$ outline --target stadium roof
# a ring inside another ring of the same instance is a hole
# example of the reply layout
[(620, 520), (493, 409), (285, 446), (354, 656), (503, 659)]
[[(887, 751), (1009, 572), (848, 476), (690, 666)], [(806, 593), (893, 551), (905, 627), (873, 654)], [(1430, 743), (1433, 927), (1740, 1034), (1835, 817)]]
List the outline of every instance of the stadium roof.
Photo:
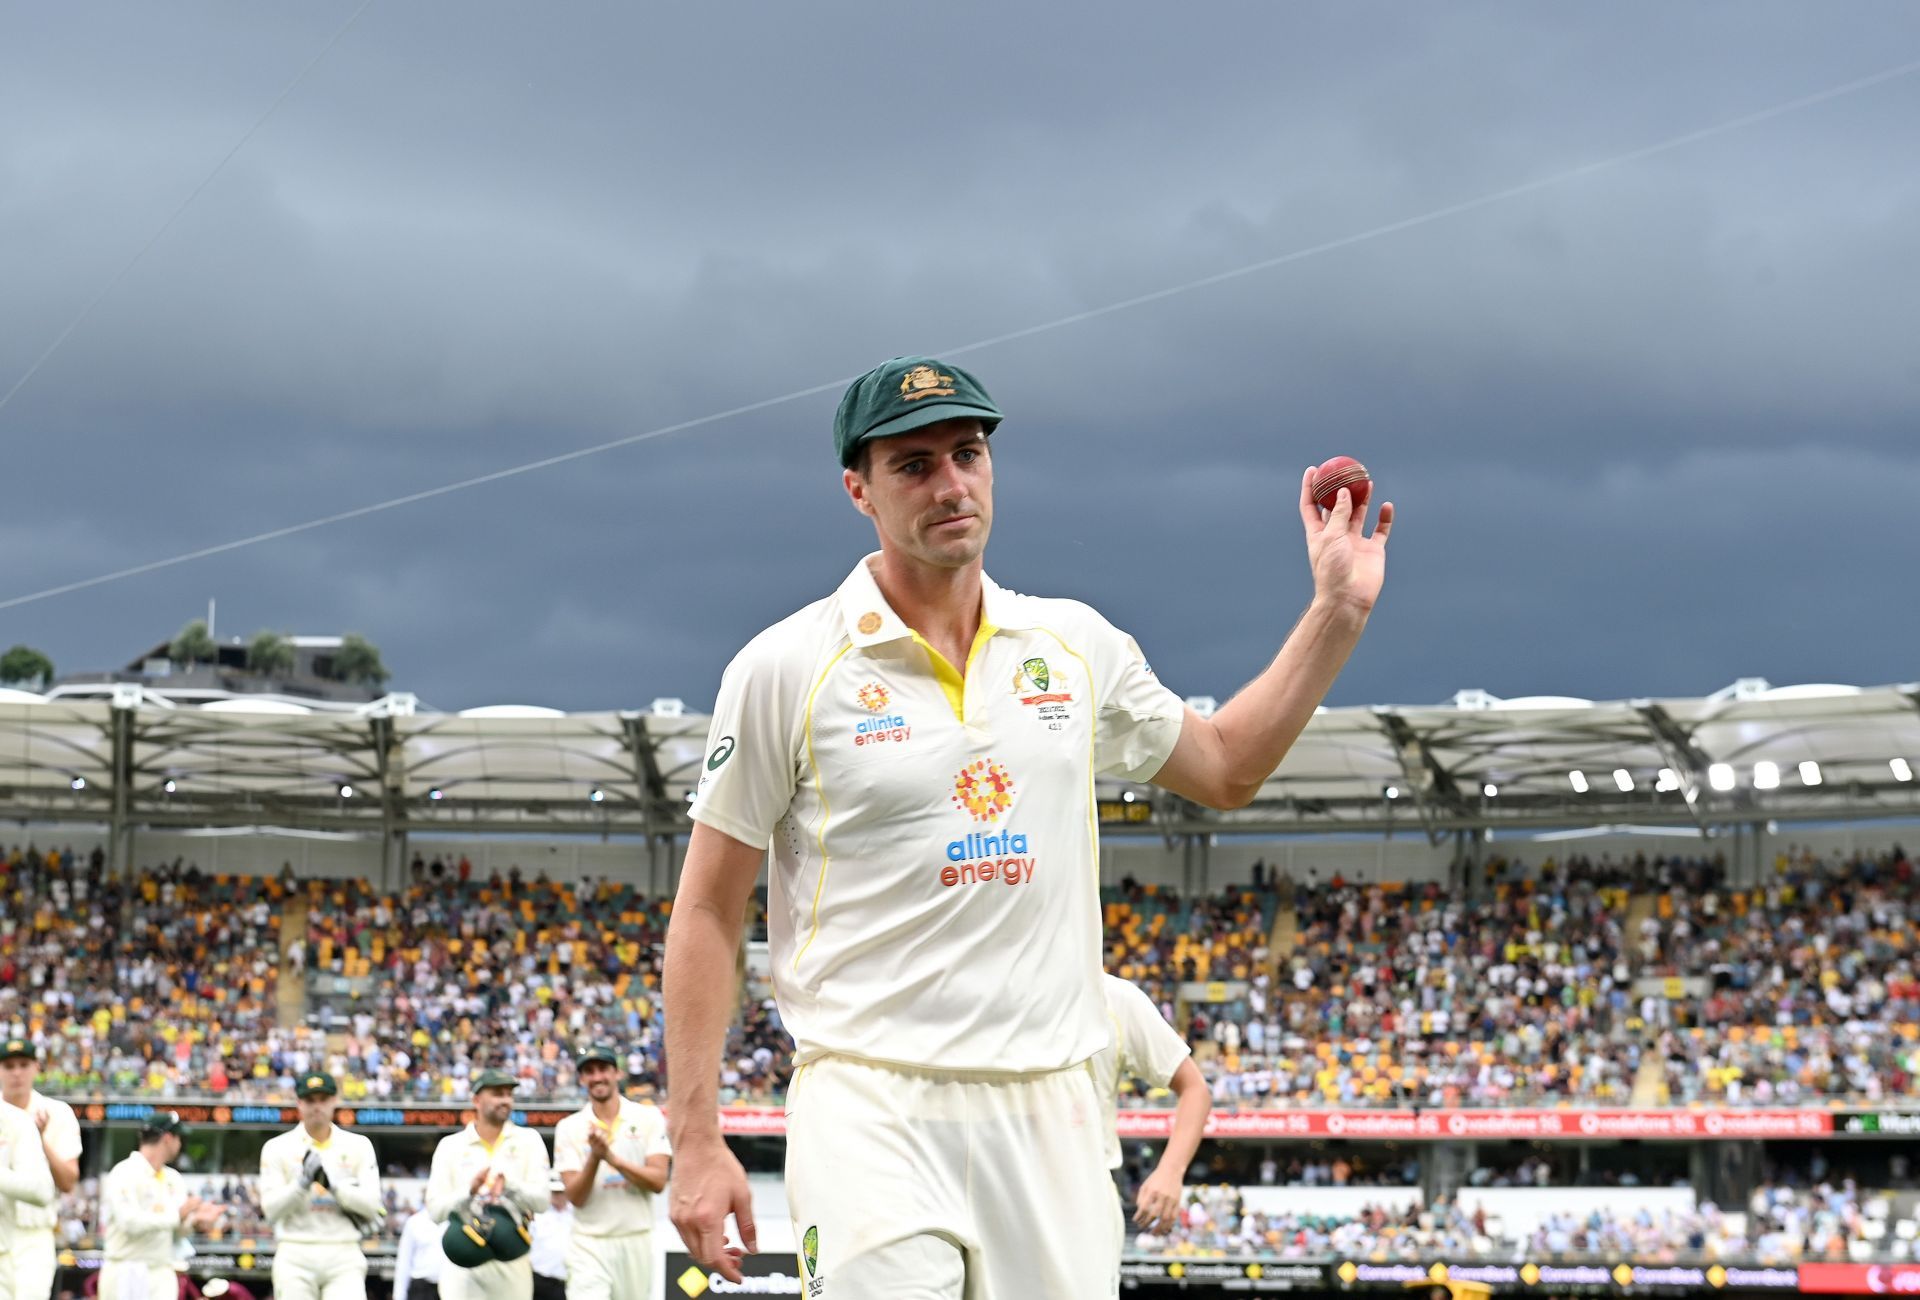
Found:
[[(0, 689), (0, 816), (29, 821), (78, 821), (157, 826), (272, 826), (320, 830), (672, 834), (686, 830), (686, 805), (703, 760), (709, 720), (665, 699), (644, 710), (573, 715), (531, 706), (495, 706), (451, 714), (426, 712), (407, 694), (349, 707), (259, 695), (194, 704), (125, 683), (47, 696)], [(1102, 797), (1145, 805), (1126, 826), (1134, 831), (1302, 833), (1420, 828), (1435, 836), (1457, 829), (1581, 827), (1613, 822), (1689, 826), (1772, 820), (1832, 820), (1920, 816), (1920, 685), (1772, 687), (1748, 678), (1708, 697), (1600, 702), (1560, 697), (1505, 699), (1467, 690), (1441, 706), (1322, 708), (1251, 808), (1224, 814), (1196, 808), (1158, 791), (1103, 782)]]

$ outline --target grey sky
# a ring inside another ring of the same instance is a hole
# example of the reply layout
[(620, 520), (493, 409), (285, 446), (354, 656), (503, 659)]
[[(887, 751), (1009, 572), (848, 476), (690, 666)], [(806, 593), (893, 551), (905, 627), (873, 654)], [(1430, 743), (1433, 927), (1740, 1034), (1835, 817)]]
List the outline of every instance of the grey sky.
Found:
[[(0, 599), (744, 403), (1306, 247), (1680, 134), (1920, 57), (1920, 12), (1907, 4), (1283, 4), (773, 8), (374, 2), (363, 18), (0, 417), (7, 478)], [(1704, 693), (1740, 676), (1869, 682), (1913, 679), (1920, 394), (1920, 75), (1528, 197), (968, 357), (1011, 417), (996, 441), (1000, 511), (989, 569), (1009, 587), (1085, 597), (1135, 634), (1177, 689), (1225, 696), (1265, 661), (1308, 594), (1292, 494), (1301, 467), (1340, 451), (1363, 457), (1404, 514), (1382, 607), (1334, 702), (1434, 701), (1461, 687), (1601, 696)], [(35, 643), (66, 669), (108, 667), (220, 600), (222, 630), (362, 631), (381, 644), (399, 685), (446, 709), (503, 700), (606, 709), (677, 694), (704, 708), (727, 658), (751, 632), (832, 588), (872, 537), (840, 497), (824, 396), (332, 529), (0, 613), (0, 644)], [(335, 1), (297, 6), (7, 5), (0, 13), (0, 392), (167, 218), (353, 9)]]

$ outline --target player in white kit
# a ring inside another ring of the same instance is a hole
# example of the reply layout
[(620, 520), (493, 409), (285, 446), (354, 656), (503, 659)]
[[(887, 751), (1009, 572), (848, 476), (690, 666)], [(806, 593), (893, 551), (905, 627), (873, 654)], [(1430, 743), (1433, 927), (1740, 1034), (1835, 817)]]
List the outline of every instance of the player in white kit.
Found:
[[(538, 1134), (511, 1121), (516, 1080), (504, 1072), (488, 1069), (474, 1080), (474, 1121), (465, 1128), (440, 1140), (434, 1152), (426, 1195), (426, 1210), (434, 1222), (444, 1224), (454, 1212), (464, 1210), (475, 1197), (491, 1197), (509, 1203), (527, 1223), (548, 1201), (551, 1170), (545, 1146)], [(443, 1271), (439, 1288), (442, 1300), (531, 1300), (533, 1287), (531, 1261), (526, 1256), (510, 1261), (492, 1261), (473, 1268), (450, 1266)]]
[(568, 1300), (619, 1300), (627, 1296), (652, 1296), (654, 1197), (667, 1187), (670, 1151), (664, 1119), (656, 1107), (619, 1095), (620, 1057), (612, 1046), (601, 1043), (582, 1048), (576, 1059), (577, 1075), (589, 1094), (589, 1105), (560, 1121), (555, 1130), (555, 1168), (565, 1182), (568, 1199), (576, 1206), (567, 1263)]
[(173, 1300), (177, 1293), (176, 1244), (180, 1236), (210, 1230), (223, 1213), (222, 1207), (189, 1194), (180, 1174), (169, 1166), (179, 1156), (185, 1130), (176, 1112), (156, 1110), (143, 1121), (136, 1150), (109, 1171), (102, 1183), (102, 1214), (105, 1224), (105, 1247), (99, 1287), (99, 1300)]
[[(36, 1091), (38, 1072), (37, 1049), (29, 1039), (13, 1038), (0, 1045), (0, 1099), (27, 1114), (39, 1135), (57, 1196), (72, 1191), (78, 1182), (83, 1139), (74, 1110), (66, 1102), (43, 1096)], [(13, 1243), (8, 1252), (11, 1266), (13, 1300), (50, 1300), (57, 1271), (57, 1205), (51, 1200), (45, 1206), (16, 1201)]]
[[(1136, 1225), (1161, 1230), (1172, 1225), (1180, 1205), (1185, 1174), (1202, 1138), (1212, 1101), (1204, 1076), (1192, 1060), (1188, 1045), (1141, 989), (1111, 974), (1102, 976), (1102, 987), (1113, 1039), (1089, 1062), (1096, 1088), (1106, 1105), (1105, 1156), (1108, 1169), (1118, 1171), (1124, 1163), (1117, 1127), (1119, 1081), (1131, 1077), (1172, 1090), (1177, 1099), (1172, 1130), (1155, 1169), (1140, 1185), (1133, 1218)], [(1125, 1244), (1124, 1212), (1115, 1192), (1117, 1250)]]
[(365, 1136), (340, 1129), (332, 1121), (333, 1102), (339, 1088), (329, 1074), (313, 1073), (301, 1077), (296, 1090), (301, 1126), (267, 1140), (262, 1149), (259, 1191), (263, 1212), (273, 1228), (276, 1245), (272, 1268), (274, 1300), (365, 1300), (368, 1263), (361, 1242), (374, 1233), (382, 1210), (378, 1163), (372, 1144)]
[(1002, 1300), (1111, 1294), (1119, 1285), (1100, 1102), (1085, 1065), (1111, 1038), (1102, 999), (1096, 775), (1151, 781), (1209, 807), (1249, 803), (1307, 722), (1357, 641), (1382, 583), (1390, 505), (1372, 538), (1346, 495), (1323, 517), (1302, 474), (1299, 498), (1316, 595), (1270, 668), (1208, 720), (1157, 681), (1135, 644), (1083, 603), (1015, 595), (983, 575), (995, 484), (988, 440), (1002, 417), (982, 387), (960, 367), (911, 356), (879, 366), (848, 389), (834, 422), (844, 487), (856, 509), (874, 521), (880, 545), (833, 594), (765, 631), (738, 654), (721, 681), (666, 953), (667, 1042), (676, 1169), (671, 1212), (694, 1257), (734, 1281), (740, 1269), (723, 1233), (731, 1212), (747, 1250), (756, 1246), (747, 1181), (719, 1132), (718, 1057), (737, 994), (731, 974), (746, 900), (769, 847), (769, 935), (776, 999), (797, 1048), (788, 1101), (787, 1187), (805, 1285), (812, 1300), (900, 1296)]

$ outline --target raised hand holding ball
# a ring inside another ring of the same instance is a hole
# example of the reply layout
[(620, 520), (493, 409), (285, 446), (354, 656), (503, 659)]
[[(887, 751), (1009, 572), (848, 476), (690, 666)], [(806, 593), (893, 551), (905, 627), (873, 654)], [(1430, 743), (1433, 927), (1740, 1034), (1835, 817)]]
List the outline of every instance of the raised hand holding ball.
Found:
[(1314, 500), (1321, 509), (1331, 511), (1337, 503), (1339, 491), (1344, 488), (1350, 492), (1355, 512), (1364, 511), (1372, 490), (1371, 475), (1363, 464), (1350, 456), (1335, 456), (1322, 464), (1315, 472), (1312, 489)]

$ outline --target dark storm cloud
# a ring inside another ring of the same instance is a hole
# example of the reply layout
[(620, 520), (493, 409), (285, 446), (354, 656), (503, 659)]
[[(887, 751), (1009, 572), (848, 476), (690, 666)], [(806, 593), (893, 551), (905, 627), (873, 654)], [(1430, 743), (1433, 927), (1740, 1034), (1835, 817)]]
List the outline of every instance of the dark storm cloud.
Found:
[[(1761, 109), (1920, 55), (1920, 19), (1906, 6), (1616, 5), (1592, 12), (1527, 6), (1135, 5), (1056, 13), (1009, 5), (953, 16), (846, 4), (762, 12), (376, 3), (6, 411), (8, 596), (817, 384), (897, 352), (952, 346), (1307, 247)], [(1920, 189), (1907, 159), (1920, 108), (1916, 77), (1496, 206), (968, 357), (1007, 409), (993, 572), (1013, 587), (1085, 596), (1133, 631), (1177, 687), (1224, 696), (1265, 661), (1308, 593), (1292, 499), (1301, 466), (1341, 450), (1364, 456), (1406, 513), (1386, 600), (1335, 701), (1435, 700), (1460, 687), (1610, 696), (1708, 691), (1741, 674), (1870, 682), (1914, 677), (1908, 513), (1920, 487), (1913, 414), (1920, 405)], [(223, 629), (362, 630), (382, 644), (401, 685), (443, 708), (510, 699), (598, 709), (675, 693), (704, 706), (727, 656), (757, 628), (832, 586), (872, 538), (834, 482), (825, 395), (463, 494), (0, 614), (0, 639), (43, 645), (64, 668), (107, 666), (220, 599)], [(22, 9), (0, 55), (0, 389), (169, 216), (351, 10), (121, 6)]]

